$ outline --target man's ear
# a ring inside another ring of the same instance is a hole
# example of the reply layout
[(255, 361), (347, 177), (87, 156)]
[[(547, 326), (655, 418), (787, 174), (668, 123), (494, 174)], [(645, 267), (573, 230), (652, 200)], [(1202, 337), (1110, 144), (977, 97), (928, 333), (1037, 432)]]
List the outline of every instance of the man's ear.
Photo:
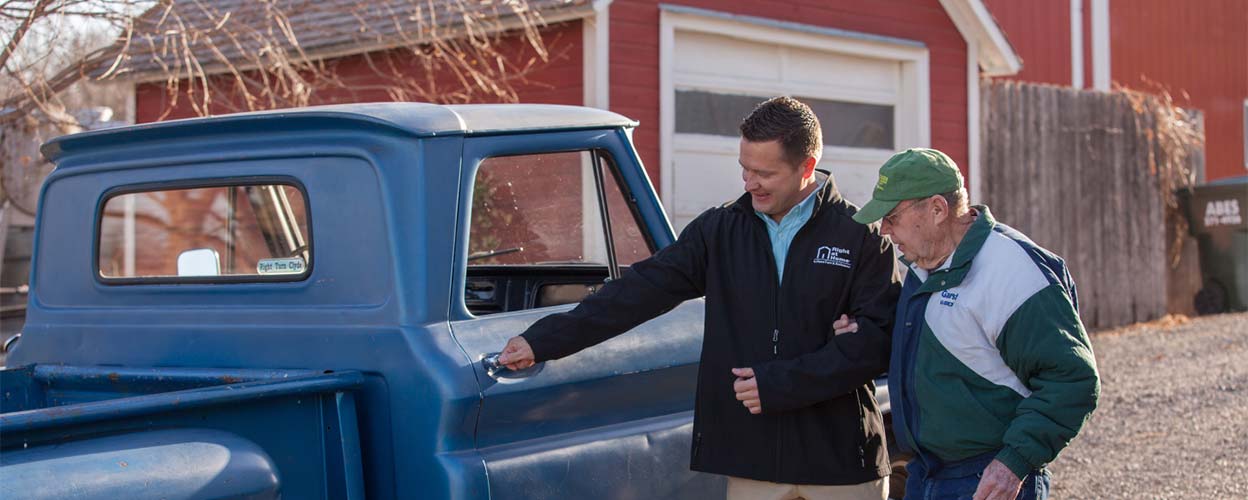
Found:
[(937, 214), (937, 225), (947, 219), (951, 217), (951, 208), (943, 196), (939, 195), (934, 195), (927, 200), (931, 206), (931, 210), (934, 210)]
[(802, 163), (800, 168), (803, 170), (802, 174), (802, 178), (810, 178), (813, 174), (817, 163), (817, 159), (813, 157), (807, 157), (805, 161)]

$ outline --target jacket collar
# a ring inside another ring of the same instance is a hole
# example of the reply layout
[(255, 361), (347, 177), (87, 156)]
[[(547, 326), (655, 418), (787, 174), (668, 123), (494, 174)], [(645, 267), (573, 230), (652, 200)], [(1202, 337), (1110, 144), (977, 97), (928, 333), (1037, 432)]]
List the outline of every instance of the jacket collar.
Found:
[[(817, 188), (815, 194), (814, 205), (811, 214), (812, 219), (818, 214), (824, 205), (838, 201), (842, 198), (830, 172), (826, 170), (816, 169), (815, 174), (816, 183), (821, 183), (821, 187)], [(751, 195), (747, 191), (733, 202), (728, 203), (732, 208), (750, 214), (754, 214)]]
[[(982, 248), (987, 239), (997, 224), (989, 209), (986, 205), (974, 205), (977, 217), (953, 253), (948, 266), (932, 271), (919, 289), (917, 293), (935, 292), (958, 286), (962, 283), (969, 271), (974, 258)], [(907, 266), (914, 270), (913, 264), (902, 259)]]

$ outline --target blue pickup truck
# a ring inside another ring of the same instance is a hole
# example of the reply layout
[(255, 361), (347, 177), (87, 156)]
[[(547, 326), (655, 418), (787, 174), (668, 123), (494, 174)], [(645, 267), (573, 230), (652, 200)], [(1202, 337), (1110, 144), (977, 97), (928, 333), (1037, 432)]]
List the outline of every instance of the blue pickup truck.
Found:
[(692, 406), (702, 334), (703, 302), (697, 299), (578, 355), (515, 373), (493, 362), (505, 341), (545, 315), (566, 311), (628, 265), (673, 242), (673, 231), (630, 141), (636, 122), (604, 110), (542, 105), (438, 105), (397, 103), (330, 106), (158, 123), (66, 136), (47, 143), (42, 152), (58, 166), (43, 186), (37, 223), (27, 319), (21, 338), (6, 346), (8, 368), (0, 372), (0, 495), (4, 498), (723, 498), (723, 480), (688, 470)]

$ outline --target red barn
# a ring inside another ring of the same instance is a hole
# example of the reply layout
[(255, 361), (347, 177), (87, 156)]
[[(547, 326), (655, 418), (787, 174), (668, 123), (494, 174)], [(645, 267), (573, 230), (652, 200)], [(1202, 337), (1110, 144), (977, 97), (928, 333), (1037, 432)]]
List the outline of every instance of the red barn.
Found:
[(1024, 69), (1010, 79), (1107, 90), (1116, 85), (1145, 92), (1168, 91), (1179, 105), (1203, 111), (1206, 137), (1206, 180), (1248, 175), (1248, 2), (1237, 0), (1196, 0), (1180, 2), (1165, 0), (1041, 0), (1035, 1), (985, 0), (987, 5), (1025, 64)]
[[(652, 0), (548, 0), (532, 3), (554, 20), (543, 33), (560, 55), (518, 90), (520, 101), (585, 105), (609, 109), (641, 121), (634, 143), (677, 228), (708, 207), (738, 195), (741, 189), (736, 160), (738, 122), (755, 104), (768, 96), (788, 94), (810, 103), (823, 121), (826, 148), (820, 167), (832, 170), (847, 197), (861, 204), (867, 199), (879, 165), (897, 149), (926, 145), (947, 151), (971, 178), (972, 198), (977, 199), (975, 173), (978, 167), (978, 79), (984, 75), (1010, 75), (1019, 70), (1020, 62), (981, 0), (899, 0), (872, 2), (845, 0), (768, 1)], [(138, 71), (135, 118), (139, 122), (193, 115), (186, 102), (171, 107), (162, 82), (145, 82)], [(355, 53), (337, 46), (333, 53), (340, 72), (348, 74), (365, 64), (363, 54), (385, 49), (359, 44)], [(383, 92), (352, 96), (358, 100), (387, 100)], [(317, 102), (340, 102), (343, 96), (321, 95)]]

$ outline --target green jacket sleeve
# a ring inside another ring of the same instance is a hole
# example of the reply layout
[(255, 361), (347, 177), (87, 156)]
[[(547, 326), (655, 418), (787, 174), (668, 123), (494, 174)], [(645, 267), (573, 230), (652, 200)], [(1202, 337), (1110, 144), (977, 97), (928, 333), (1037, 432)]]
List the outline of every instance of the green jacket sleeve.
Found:
[(1053, 284), (1035, 293), (1013, 313), (997, 340), (997, 346), (1007, 364), (1033, 393), (1020, 403), (1003, 437), (1004, 448), (996, 457), (1020, 478), (1048, 463), (1076, 436), (1096, 406), (1100, 391), (1099, 378), (1091, 345), (1071, 299), (1060, 284)]

